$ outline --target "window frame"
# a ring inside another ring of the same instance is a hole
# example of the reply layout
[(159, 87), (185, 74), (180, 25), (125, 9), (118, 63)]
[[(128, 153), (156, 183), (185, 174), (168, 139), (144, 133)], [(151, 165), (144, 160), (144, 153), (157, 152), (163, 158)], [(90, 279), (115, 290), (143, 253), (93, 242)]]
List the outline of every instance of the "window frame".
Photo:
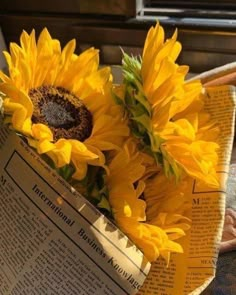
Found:
[[(232, 0), (224, 1), (224, 3), (228, 3), (228, 6), (222, 4), (222, 0), (218, 5), (215, 4), (215, 0), (210, 0), (205, 3), (205, 0), (199, 1), (190, 0), (182, 1), (174, 0), (170, 1), (162, 0), (137, 0), (137, 9), (136, 18), (140, 21), (144, 20), (147, 21), (151, 21), (155, 19), (159, 19), (164, 24), (168, 24), (172, 25), (188, 27), (217, 28), (221, 28), (232, 31), (232, 30), (236, 30), (236, 0)], [(145, 6), (145, 2), (158, 3), (155, 7), (151, 7)], [(234, 8), (235, 10), (231, 9)]]

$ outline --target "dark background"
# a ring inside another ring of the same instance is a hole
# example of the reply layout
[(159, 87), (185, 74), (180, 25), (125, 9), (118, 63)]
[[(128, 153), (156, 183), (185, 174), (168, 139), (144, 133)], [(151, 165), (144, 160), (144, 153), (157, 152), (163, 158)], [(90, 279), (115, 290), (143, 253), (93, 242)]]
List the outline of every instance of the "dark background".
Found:
[[(178, 61), (181, 64), (190, 65), (191, 72), (198, 73), (235, 61), (236, 45), (236, 26), (229, 21), (225, 23), (213, 22), (202, 22), (202, 17), (210, 18), (215, 17), (220, 18), (227, 17), (236, 18), (235, 8), (236, 1), (229, 1), (227, 14), (223, 9), (222, 1), (207, 1), (208, 6), (206, 10), (206, 1), (145, 1), (149, 5), (161, 8), (152, 18), (136, 19), (136, 14), (142, 1), (128, 0), (50, 0), (1, 0), (0, 11), (0, 23), (7, 45), (12, 41), (18, 42), (20, 34), (24, 28), (29, 33), (34, 27), (38, 34), (46, 26), (53, 37), (59, 39), (63, 45), (73, 38), (77, 39), (77, 53), (90, 46), (94, 46), (100, 49), (101, 64), (121, 64), (121, 54), (120, 45), (128, 53), (139, 54), (143, 45), (147, 31), (159, 16), (168, 16), (160, 21), (165, 28), (167, 37), (172, 35), (177, 26), (179, 34), (178, 40), (182, 43), (183, 49)], [(194, 20), (186, 21), (187, 15), (199, 18)], [(170, 9), (174, 6), (178, 8), (177, 12)], [(218, 10), (212, 10), (213, 4)]]

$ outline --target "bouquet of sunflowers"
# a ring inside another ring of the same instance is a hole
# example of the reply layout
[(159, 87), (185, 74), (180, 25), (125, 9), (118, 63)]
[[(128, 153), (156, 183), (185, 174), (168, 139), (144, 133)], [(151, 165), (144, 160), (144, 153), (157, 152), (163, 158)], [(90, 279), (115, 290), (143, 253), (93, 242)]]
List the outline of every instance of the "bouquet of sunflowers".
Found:
[(194, 179), (216, 188), (219, 184), (216, 173), (219, 128), (211, 119), (204, 105), (203, 88), (200, 81), (187, 81), (188, 66), (179, 66), (176, 62), (182, 46), (177, 40), (177, 31), (167, 40), (162, 27), (158, 22), (155, 27), (151, 27), (147, 35), (141, 57), (130, 56), (124, 52), (122, 61), (123, 83), (119, 85), (114, 84), (110, 67), (99, 67), (99, 51), (93, 47), (79, 54), (75, 54), (75, 40), (72, 40), (62, 49), (58, 40), (52, 38), (45, 28), (36, 40), (34, 29), (29, 35), (24, 31), (20, 37), (20, 46), (14, 43), (10, 44), (10, 52), (4, 52), (8, 67), (9, 73), (0, 72), (0, 90), (2, 94), (2, 107), (4, 122), (22, 138), (61, 176), (108, 218), (141, 250), (150, 262), (154, 262), (161, 256), (169, 263), (171, 253), (180, 253), (185, 252), (180, 240), (188, 231), (191, 226), (189, 210), (191, 203), (185, 191), (189, 179)]

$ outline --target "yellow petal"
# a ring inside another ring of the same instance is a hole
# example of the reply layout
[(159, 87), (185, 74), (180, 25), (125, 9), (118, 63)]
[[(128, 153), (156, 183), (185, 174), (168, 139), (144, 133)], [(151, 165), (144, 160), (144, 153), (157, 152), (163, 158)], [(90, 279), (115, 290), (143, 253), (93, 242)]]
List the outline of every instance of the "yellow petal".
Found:
[(7, 95), (9, 98), (7, 102), (8, 103), (12, 102), (21, 104), (25, 109), (27, 114), (27, 117), (31, 117), (33, 112), (33, 105), (31, 100), (28, 95), (27, 95), (11, 83), (1, 83), (0, 86), (0, 91)]
[[(46, 138), (45, 140), (41, 140), (40, 142), (33, 140), (35, 141), (30, 141), (28, 142), (32, 145), (30, 146), (35, 146), (37, 148), (37, 152), (40, 154), (48, 153), (49, 152), (54, 150), (56, 151), (55, 143), (54, 145), (50, 140), (49, 142)], [(53, 159), (56, 166), (58, 166), (58, 160), (56, 160), (55, 161), (56, 155)], [(52, 155), (53, 151), (51, 154)], [(58, 154), (58, 151), (57, 152)]]
[(32, 127), (32, 133), (35, 138), (39, 140), (45, 140), (53, 142), (53, 136), (52, 132), (49, 127), (44, 124), (33, 124)]
[(68, 140), (72, 148), (72, 152), (74, 156), (84, 161), (86, 161), (96, 159), (98, 158), (98, 155), (95, 154), (88, 149), (86, 145), (79, 141), (75, 140)]
[(75, 173), (73, 174), (73, 178), (78, 180), (82, 180), (86, 175), (87, 174), (87, 170), (88, 166), (86, 162), (76, 161), (76, 158), (72, 158), (72, 162), (74, 165), (75, 169)]
[(59, 139), (54, 145), (54, 149), (50, 150), (52, 151), (47, 152), (48, 156), (51, 157), (51, 158), (57, 167), (62, 167), (65, 165), (70, 163), (71, 159), (71, 152), (72, 148), (70, 142), (64, 139)]

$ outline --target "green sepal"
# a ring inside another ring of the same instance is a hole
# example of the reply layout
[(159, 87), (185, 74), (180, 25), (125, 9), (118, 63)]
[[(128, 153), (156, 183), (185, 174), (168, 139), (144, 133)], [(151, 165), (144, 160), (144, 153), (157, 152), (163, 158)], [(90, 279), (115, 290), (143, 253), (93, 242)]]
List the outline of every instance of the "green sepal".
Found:
[(131, 106), (130, 105), (129, 110), (132, 116), (131, 115), (131, 119), (133, 117), (138, 117), (144, 114), (149, 117), (149, 114), (148, 116), (147, 112), (143, 106), (139, 103), (137, 104), (135, 105), (137, 106)]
[(112, 92), (112, 96), (114, 100), (117, 105), (124, 105), (124, 101), (113, 91)]
[(73, 173), (74, 175), (75, 170), (74, 166), (70, 164), (66, 165), (62, 167), (57, 169), (58, 174), (64, 178), (62, 179), (66, 179), (64, 180), (69, 181), (72, 177)]
[(182, 175), (183, 169), (179, 166), (177, 162), (171, 159), (164, 153), (163, 156), (163, 164), (164, 172), (167, 178), (170, 178), (174, 176), (175, 178), (176, 183), (178, 183), (180, 180)]
[(153, 152), (157, 152), (159, 151), (160, 153), (160, 148), (161, 144), (162, 144), (166, 141), (164, 140), (160, 137), (156, 135), (155, 135), (152, 131), (148, 133), (150, 140), (151, 149)]
[(150, 132), (151, 132), (151, 122), (150, 117), (145, 114), (141, 114), (143, 115), (137, 116), (132, 118), (132, 120), (140, 123), (145, 129), (146, 130)]
[(150, 117), (152, 112), (150, 104), (142, 91), (142, 86), (140, 82), (139, 84), (138, 80), (136, 85), (138, 86), (138, 92), (134, 95), (136, 100), (143, 106), (149, 115)]
[(138, 79), (141, 83), (140, 69), (141, 71), (141, 57), (138, 57), (130, 56), (123, 51), (123, 56), (122, 63), (123, 73), (124, 79), (132, 83), (133, 82)]
[(98, 208), (104, 209), (109, 212), (111, 212), (111, 208), (109, 203), (106, 197), (102, 195), (100, 201), (97, 205)]
[(143, 139), (144, 135), (146, 131), (144, 127), (140, 124), (137, 122), (134, 124), (131, 123), (129, 127), (130, 127), (131, 132), (134, 137), (141, 139)]

